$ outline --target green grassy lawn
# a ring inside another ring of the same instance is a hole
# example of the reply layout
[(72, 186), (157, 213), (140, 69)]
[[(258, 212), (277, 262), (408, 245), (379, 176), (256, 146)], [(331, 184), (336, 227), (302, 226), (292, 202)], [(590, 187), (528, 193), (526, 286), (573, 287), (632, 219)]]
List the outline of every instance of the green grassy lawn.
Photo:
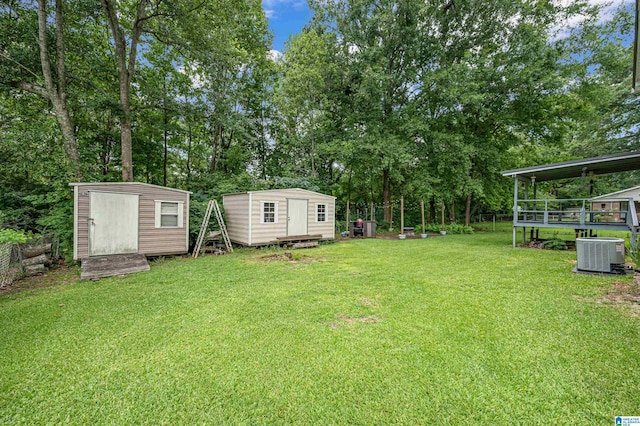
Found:
[(231, 255), (157, 262), (148, 273), (34, 290), (0, 297), (0, 424), (325, 424), (537, 424), (612, 424), (616, 415), (640, 415), (640, 321), (628, 307), (596, 303), (603, 291), (618, 281), (630, 282), (630, 277), (604, 277), (571, 274), (575, 253), (511, 248), (510, 233), (487, 233), (401, 241), (359, 240), (294, 252), (299, 261), (264, 261), (261, 257), (279, 252), (262, 250), (240, 250)]

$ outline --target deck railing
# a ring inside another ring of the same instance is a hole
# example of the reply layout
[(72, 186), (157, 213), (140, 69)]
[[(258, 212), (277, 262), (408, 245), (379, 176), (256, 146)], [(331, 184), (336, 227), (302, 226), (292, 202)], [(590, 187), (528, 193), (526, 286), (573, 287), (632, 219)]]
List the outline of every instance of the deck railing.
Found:
[[(514, 223), (523, 222), (541, 224), (578, 224), (582, 225), (595, 224), (625, 224), (629, 226), (638, 226), (638, 219), (633, 198), (614, 198), (605, 200), (581, 199), (517, 199), (514, 215)], [(606, 209), (600, 208), (602, 204), (618, 207)]]

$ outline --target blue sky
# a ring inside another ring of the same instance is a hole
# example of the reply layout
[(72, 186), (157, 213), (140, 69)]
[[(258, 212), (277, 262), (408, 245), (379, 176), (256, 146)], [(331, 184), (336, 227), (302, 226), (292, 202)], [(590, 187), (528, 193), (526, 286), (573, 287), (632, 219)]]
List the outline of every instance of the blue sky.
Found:
[[(310, 20), (312, 13), (308, 7), (306, 0), (262, 0), (262, 5), (269, 22), (269, 27), (274, 35), (273, 49), (282, 52), (284, 49), (284, 43), (290, 35), (298, 33), (306, 23)], [(615, 9), (622, 4), (632, 7), (634, 0), (586, 0), (590, 5), (603, 7), (600, 16), (601, 21), (610, 19)], [(557, 37), (563, 38), (567, 35), (566, 31), (571, 27), (579, 24), (583, 17), (575, 16), (560, 29)], [(576, 0), (554, 0), (555, 3), (565, 5), (570, 4)]]
[(273, 49), (282, 52), (284, 48), (284, 43), (290, 35), (300, 32), (302, 28), (310, 19), (312, 15), (305, 0), (262, 0), (262, 5), (269, 22), (269, 26), (274, 35)]

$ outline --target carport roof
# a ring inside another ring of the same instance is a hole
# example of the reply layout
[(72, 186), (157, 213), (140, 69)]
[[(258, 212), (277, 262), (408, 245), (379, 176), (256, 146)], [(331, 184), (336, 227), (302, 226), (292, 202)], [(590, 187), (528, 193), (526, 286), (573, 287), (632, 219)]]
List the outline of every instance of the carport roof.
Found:
[(501, 172), (503, 176), (508, 176), (513, 178), (522, 177), (529, 179), (535, 178), (537, 182), (580, 177), (591, 173), (597, 175), (614, 173), (635, 170), (640, 170), (640, 151), (613, 154), (578, 160), (574, 160), (505, 171)]

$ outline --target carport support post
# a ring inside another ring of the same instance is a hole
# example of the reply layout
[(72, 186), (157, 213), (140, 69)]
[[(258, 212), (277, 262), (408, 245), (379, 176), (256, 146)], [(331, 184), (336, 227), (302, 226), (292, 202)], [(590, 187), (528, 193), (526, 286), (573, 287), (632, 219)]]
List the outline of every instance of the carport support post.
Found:
[(404, 234), (404, 199), (402, 195), (400, 201), (401, 216), (401, 220), (400, 233), (403, 234)]
[(518, 217), (518, 213), (517, 209), (518, 205), (518, 190), (519, 180), (517, 176), (514, 176), (514, 194), (513, 217), (513, 248), (517, 247), (516, 246), (517, 233), (516, 232), (516, 226)]
[(424, 202), (422, 199), (421, 204), (421, 210), (422, 226), (421, 231), (422, 229), (422, 234), (426, 234), (425, 223), (424, 203)]

